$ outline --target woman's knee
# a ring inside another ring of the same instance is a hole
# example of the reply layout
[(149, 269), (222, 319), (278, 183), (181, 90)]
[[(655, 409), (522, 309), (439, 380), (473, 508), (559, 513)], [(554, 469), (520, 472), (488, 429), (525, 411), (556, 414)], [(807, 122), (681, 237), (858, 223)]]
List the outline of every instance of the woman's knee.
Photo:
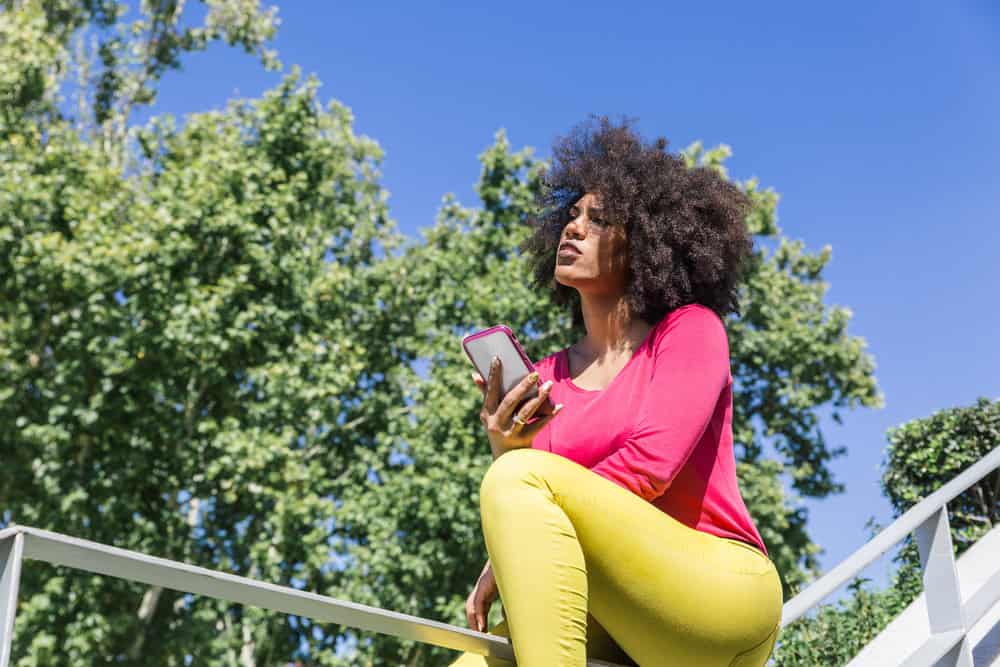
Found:
[(548, 452), (527, 448), (522, 448), (509, 451), (500, 456), (490, 465), (481, 482), (480, 489), (480, 502), (481, 508), (488, 504), (494, 499), (501, 498), (515, 486), (529, 480), (531, 476), (539, 474), (540, 461)]

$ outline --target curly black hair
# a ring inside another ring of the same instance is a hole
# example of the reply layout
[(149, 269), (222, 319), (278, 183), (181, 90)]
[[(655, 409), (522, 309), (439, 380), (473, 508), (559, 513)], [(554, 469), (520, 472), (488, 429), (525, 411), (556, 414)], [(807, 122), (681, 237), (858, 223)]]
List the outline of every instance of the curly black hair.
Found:
[(625, 228), (628, 255), (625, 296), (632, 314), (653, 325), (673, 309), (692, 303), (702, 304), (723, 317), (730, 312), (739, 313), (738, 288), (753, 252), (753, 243), (746, 222), (752, 203), (746, 194), (708, 166), (689, 168), (682, 157), (667, 152), (668, 141), (662, 137), (647, 143), (632, 127), (633, 119), (614, 123), (604, 116), (593, 116), (554, 141), (552, 166), (543, 177), (535, 202), (537, 214), (527, 218), (534, 231), (520, 247), (533, 271), (533, 286), (552, 290), (555, 303), (572, 307), (574, 327), (584, 325), (578, 291), (554, 280), (557, 249), (573, 203), (586, 193), (597, 193), (607, 221)]

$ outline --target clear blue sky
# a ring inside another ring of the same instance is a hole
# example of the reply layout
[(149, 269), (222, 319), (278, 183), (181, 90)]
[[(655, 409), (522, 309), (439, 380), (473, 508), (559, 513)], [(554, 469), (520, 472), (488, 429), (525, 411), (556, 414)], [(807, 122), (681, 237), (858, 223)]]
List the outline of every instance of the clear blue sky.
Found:
[[(593, 112), (637, 117), (645, 135), (665, 135), (676, 150), (697, 139), (734, 148), (729, 173), (740, 180), (754, 175), (780, 193), (779, 224), (786, 236), (803, 240), (810, 251), (832, 245), (827, 303), (848, 306), (854, 313), (848, 333), (866, 339), (886, 401), (885, 409), (847, 412), (842, 427), (825, 418), (822, 427), (829, 443), (849, 450), (833, 467), (847, 492), (810, 505), (812, 535), (826, 550), (821, 564), (831, 567), (866, 541), (865, 521), (869, 516), (887, 524), (892, 514), (878, 487), (886, 429), (942, 408), (969, 405), (979, 396), (1000, 399), (1000, 356), (995, 349), (1000, 320), (1000, 6), (993, 0), (810, 3), (794, 2), (742, 3), (641, 2), (367, 3), (294, 0), (278, 4), (282, 24), (274, 45), (286, 66), (298, 64), (323, 80), (322, 98), (335, 98), (354, 110), (357, 132), (375, 138), (387, 152), (383, 171), (393, 217), (407, 236), (432, 223), (443, 193), (453, 192), (466, 204), (477, 203), (472, 190), (479, 168), (476, 158), (502, 126), (516, 148), (529, 144), (546, 158), (553, 138)], [(156, 111), (182, 113), (220, 106), (232, 95), (256, 96), (279, 80), (238, 50), (215, 48), (187, 59), (185, 73), (168, 73)]]

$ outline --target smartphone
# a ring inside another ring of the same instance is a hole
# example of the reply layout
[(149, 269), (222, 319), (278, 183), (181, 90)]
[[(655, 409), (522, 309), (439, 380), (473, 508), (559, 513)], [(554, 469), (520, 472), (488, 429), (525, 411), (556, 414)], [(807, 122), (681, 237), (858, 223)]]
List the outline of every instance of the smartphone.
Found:
[[(505, 395), (526, 376), (535, 370), (533, 365), (510, 328), (501, 324), (467, 335), (462, 341), (464, 350), (481, 377), (488, 382), (492, 357), (500, 356), (502, 370), (501, 393)], [(537, 384), (528, 392), (527, 397), (538, 396)]]

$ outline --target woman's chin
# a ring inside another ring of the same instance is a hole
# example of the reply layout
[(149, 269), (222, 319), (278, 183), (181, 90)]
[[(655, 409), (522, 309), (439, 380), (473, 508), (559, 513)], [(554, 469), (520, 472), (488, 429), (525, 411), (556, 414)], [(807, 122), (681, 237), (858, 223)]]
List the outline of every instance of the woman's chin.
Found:
[(576, 287), (575, 282), (570, 275), (567, 275), (567, 272), (557, 270), (554, 275), (555, 281), (565, 287)]
[(561, 267), (557, 266), (554, 272), (554, 277), (556, 281), (568, 287), (575, 287), (593, 277), (586, 275), (580, 268), (565, 266)]

